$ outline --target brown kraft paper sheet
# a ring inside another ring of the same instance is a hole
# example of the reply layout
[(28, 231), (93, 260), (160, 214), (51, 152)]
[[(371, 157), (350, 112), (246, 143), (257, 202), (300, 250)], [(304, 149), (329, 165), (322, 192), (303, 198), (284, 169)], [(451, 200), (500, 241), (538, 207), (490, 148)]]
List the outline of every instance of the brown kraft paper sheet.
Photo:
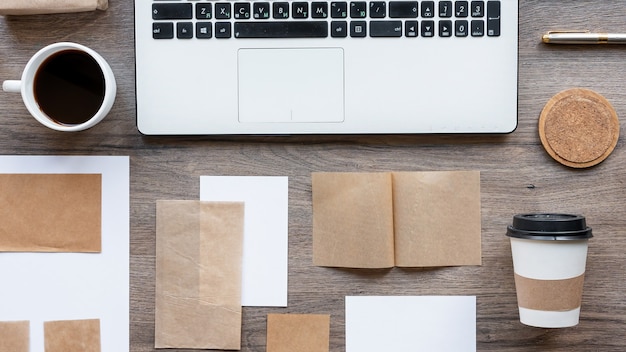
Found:
[(0, 321), (0, 351), (21, 352), (29, 352), (29, 344), (30, 326), (29, 321)]
[(320, 266), (361, 268), (388, 268), (394, 266), (394, 258), (392, 181), (390, 173), (312, 173), (313, 199), (313, 264)]
[(29, 252), (101, 252), (102, 174), (0, 174), (0, 251)]
[(481, 225), (480, 202), (480, 173), (476, 171), (440, 171), (435, 172), (392, 172), (393, 179), (395, 250), (396, 265), (402, 267), (419, 267), (473, 265), (481, 265)]
[(99, 10), (106, 10), (108, 7), (108, 0), (2, 0), (0, 3), (0, 15), (26, 15), (43, 14), (64, 13), (81, 12)]
[(267, 318), (267, 347), (266, 352), (329, 352), (330, 319), (330, 315), (320, 314), (269, 314)]
[(244, 203), (238, 202), (162, 201), (157, 201), (157, 208), (155, 343), (155, 348), (183, 348), (239, 350), (241, 342), (241, 279), (243, 235)]
[(313, 205), (313, 265), (336, 267), (367, 268), (450, 266), (461, 265), (481, 265), (481, 255), (480, 173), (476, 171), (443, 171), (439, 172), (341, 173), (312, 173)]
[(540, 280), (528, 278), (515, 274), (515, 281), (518, 301), (518, 305), (523, 308), (546, 311), (569, 311), (580, 307), (582, 300), (582, 293), (584, 281), (584, 274), (573, 278), (558, 280)]
[(44, 323), (44, 343), (46, 352), (101, 352), (100, 319), (88, 319), (86, 320), (49, 321)]

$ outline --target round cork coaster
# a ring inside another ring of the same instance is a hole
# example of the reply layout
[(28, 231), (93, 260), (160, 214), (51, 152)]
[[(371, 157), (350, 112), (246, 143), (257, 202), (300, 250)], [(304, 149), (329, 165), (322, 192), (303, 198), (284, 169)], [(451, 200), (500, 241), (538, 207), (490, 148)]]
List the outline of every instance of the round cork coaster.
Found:
[(609, 102), (602, 96), (590, 90), (579, 88), (575, 88), (559, 92), (547, 102), (541, 113), (539, 120), (539, 133), (542, 144), (551, 157), (568, 167), (583, 168), (594, 166), (606, 159), (616, 146), (619, 136), (620, 126), (618, 116)]

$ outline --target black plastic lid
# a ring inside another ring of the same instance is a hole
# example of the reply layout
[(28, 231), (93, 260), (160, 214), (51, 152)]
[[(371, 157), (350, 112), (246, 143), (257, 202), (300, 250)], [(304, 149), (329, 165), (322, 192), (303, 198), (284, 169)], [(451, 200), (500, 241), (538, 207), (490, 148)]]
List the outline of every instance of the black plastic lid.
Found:
[(584, 217), (579, 215), (539, 213), (540, 214), (519, 214), (514, 216), (512, 225), (508, 226), (507, 231), (507, 236), (517, 238), (537, 240), (578, 240), (587, 239), (593, 237), (591, 228), (586, 226), (586, 222)]

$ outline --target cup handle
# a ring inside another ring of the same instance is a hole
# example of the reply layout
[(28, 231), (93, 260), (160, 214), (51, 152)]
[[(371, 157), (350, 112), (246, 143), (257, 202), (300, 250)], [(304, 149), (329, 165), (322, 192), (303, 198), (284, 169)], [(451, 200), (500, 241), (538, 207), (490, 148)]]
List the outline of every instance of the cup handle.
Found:
[(21, 91), (21, 81), (17, 80), (7, 80), (3, 82), (2, 87), (3, 91), (8, 92), (20, 93)]

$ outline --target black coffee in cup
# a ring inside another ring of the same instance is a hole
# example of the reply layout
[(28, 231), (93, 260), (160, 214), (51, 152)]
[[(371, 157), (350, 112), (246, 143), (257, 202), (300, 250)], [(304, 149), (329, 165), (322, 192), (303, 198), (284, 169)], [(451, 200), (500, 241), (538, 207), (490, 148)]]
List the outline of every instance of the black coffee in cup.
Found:
[(105, 77), (99, 64), (92, 56), (82, 50), (68, 49), (56, 53), (47, 58), (41, 65), (35, 75), (33, 86), (35, 100), (43, 112), (53, 120), (62, 125), (75, 125), (83, 123), (94, 117), (102, 105), (105, 97)]

